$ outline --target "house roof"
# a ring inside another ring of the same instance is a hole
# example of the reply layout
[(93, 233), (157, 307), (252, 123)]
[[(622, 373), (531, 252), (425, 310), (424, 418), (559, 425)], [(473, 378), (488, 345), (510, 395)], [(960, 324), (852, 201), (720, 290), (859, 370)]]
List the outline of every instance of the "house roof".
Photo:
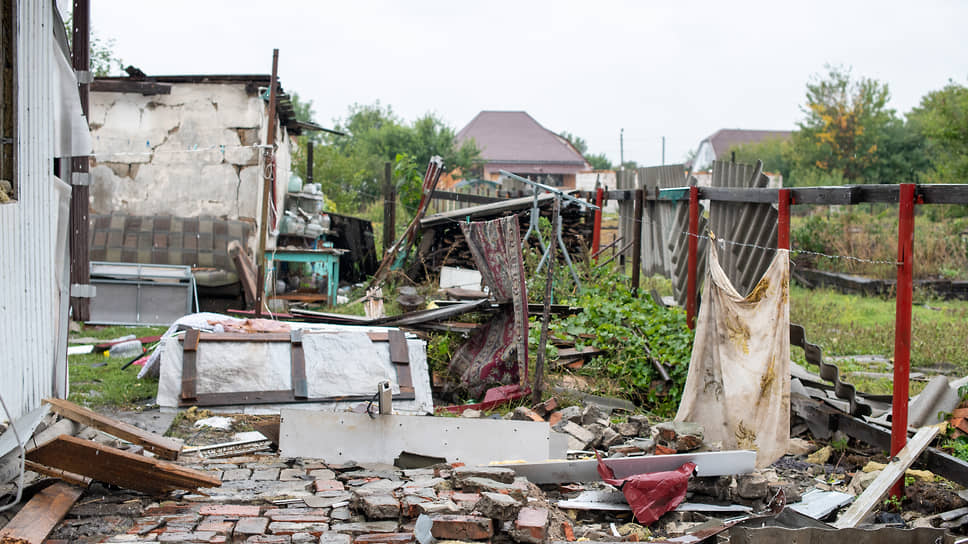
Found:
[(481, 151), (481, 155), (486, 163), (567, 165), (577, 167), (590, 168), (586, 160), (568, 141), (542, 126), (525, 111), (481, 111), (457, 135), (457, 142), (462, 143), (473, 138)]
[(704, 140), (700, 144), (707, 141), (711, 144), (717, 159), (721, 158), (731, 148), (737, 145), (743, 144), (756, 143), (766, 140), (773, 139), (781, 139), (785, 140), (790, 139), (793, 131), (754, 130), (734, 129), (720, 129)]

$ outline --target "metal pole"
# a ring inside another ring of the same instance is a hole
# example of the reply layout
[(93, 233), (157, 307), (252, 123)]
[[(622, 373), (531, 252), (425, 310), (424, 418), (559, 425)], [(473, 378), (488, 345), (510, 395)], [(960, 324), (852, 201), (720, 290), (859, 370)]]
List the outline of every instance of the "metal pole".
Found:
[(314, 178), (313, 177), (314, 155), (314, 143), (311, 141), (307, 141), (307, 183), (312, 183)]
[[(554, 271), (556, 267), (556, 244), (552, 243), (550, 249), (550, 259), (547, 273), (543, 304), (542, 325), (538, 351), (536, 356), (535, 379), (532, 395), (533, 402), (537, 403), (541, 401), (543, 386), (545, 355), (549, 332), (550, 312)], [(561, 200), (556, 198), (553, 204), (552, 225), (554, 230), (561, 227), (560, 210)]]
[(695, 329), (695, 325), (697, 298), (698, 238), (699, 208), (698, 187), (692, 185), (689, 189), (689, 219), (688, 252), (687, 297), (686, 303), (687, 323), (690, 329)]
[[(69, 177), (72, 187), (70, 209), (70, 284), (90, 285), (89, 221), (89, 174), (90, 156), (71, 157), (71, 173)], [(90, 0), (74, 0), (73, 7), (72, 66), (81, 81), (77, 86), (83, 114), (89, 119), (89, 79), (84, 76), (90, 75)], [(74, 320), (85, 321), (90, 320), (90, 298), (71, 297), (72, 312)]]
[(624, 170), (624, 163), (625, 165), (624, 156), (624, 128), (620, 128), (620, 170)]
[(641, 264), (641, 258), (643, 206), (644, 200), (643, 189), (636, 189), (634, 199), (633, 239), (632, 246), (632, 290), (633, 296), (637, 296), (640, 282)]
[(661, 163), (663, 165), (665, 165), (665, 137), (666, 136), (662, 136), (662, 153), (661, 158), (662, 156)]
[(390, 247), (395, 241), (395, 199), (392, 175), (392, 163), (388, 161), (385, 164), (384, 197), (384, 212), (383, 241), (384, 254), (385, 256)]
[(277, 76), (279, 49), (273, 49), (272, 71), (270, 81), (270, 93), (267, 134), (267, 146), (264, 152), (264, 157), (262, 202), (259, 243), (257, 256), (258, 274), (256, 289), (256, 301), (255, 316), (260, 317), (263, 311), (266, 277), (265, 251), (268, 225), (269, 202), (274, 197), (271, 193), (274, 179), (274, 157), (277, 87)]
[(790, 250), (790, 207), (791, 201), (789, 189), (778, 189), (778, 224), (777, 245), (778, 249)]
[(600, 248), (601, 238), (602, 208), (604, 192), (603, 188), (599, 187), (596, 192), (596, 205), (598, 208), (595, 213), (593, 234), (592, 249), (593, 254), (596, 254), (595, 258), (597, 263), (597, 255)]
[[(898, 255), (895, 340), (891, 437), (891, 456), (895, 455), (905, 446), (907, 438), (911, 332), (913, 285), (912, 277), (913, 263), (915, 184), (901, 184), (899, 199)], [(904, 481), (902, 476), (892, 489), (891, 494), (899, 497), (904, 495)]]

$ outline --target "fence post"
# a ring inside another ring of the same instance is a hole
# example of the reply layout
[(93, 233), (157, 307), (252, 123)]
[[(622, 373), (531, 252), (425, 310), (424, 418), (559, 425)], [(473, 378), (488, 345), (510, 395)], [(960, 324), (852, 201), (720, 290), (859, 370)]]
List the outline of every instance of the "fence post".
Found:
[[(911, 333), (913, 287), (912, 277), (913, 262), (915, 184), (900, 184), (899, 193), (898, 257), (897, 272), (895, 337), (895, 344), (893, 378), (892, 427), (891, 456), (895, 455), (905, 446), (907, 438)], [(891, 494), (899, 497), (904, 495), (904, 481), (902, 476), (892, 489)]]
[(383, 189), (384, 195), (384, 213), (383, 236), (383, 245), (384, 255), (386, 255), (390, 247), (395, 241), (395, 203), (396, 197), (392, 179), (392, 163), (388, 161), (385, 164), (385, 177)]
[(690, 329), (695, 329), (696, 307), (697, 303), (698, 243), (699, 203), (698, 186), (689, 186), (689, 216), (687, 282), (687, 298), (686, 302), (687, 324)]
[(600, 248), (601, 238), (601, 232), (602, 216), (603, 212), (602, 207), (603, 195), (604, 191), (600, 186), (596, 192), (596, 204), (599, 208), (595, 211), (592, 248), (592, 254), (596, 255), (595, 260), (597, 264), (598, 258), (597, 254)]
[(643, 189), (636, 189), (634, 195), (633, 234), (632, 253), (632, 292), (633, 296), (638, 296), (638, 291), (640, 283), (642, 232), (644, 200)]
[(789, 189), (779, 189), (778, 194), (778, 220), (777, 249), (783, 249), (790, 250), (790, 209), (791, 201)]

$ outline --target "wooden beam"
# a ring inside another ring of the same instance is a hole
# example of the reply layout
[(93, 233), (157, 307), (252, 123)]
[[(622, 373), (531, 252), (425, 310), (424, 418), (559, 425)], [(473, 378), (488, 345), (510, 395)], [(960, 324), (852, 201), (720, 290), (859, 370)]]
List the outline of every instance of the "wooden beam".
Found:
[(291, 331), (290, 367), (291, 373), (291, 384), (293, 395), (296, 399), (306, 399), (308, 396), (308, 385), (306, 375), (306, 367), (305, 358), (302, 341), (302, 331), (298, 329)]
[(25, 468), (36, 473), (60, 479), (67, 483), (85, 488), (89, 486), (92, 480), (87, 477), (36, 463), (25, 459)]
[(27, 459), (43, 465), (63, 470), (110, 484), (155, 495), (161, 495), (171, 491), (183, 489), (194, 490), (200, 487), (221, 487), (221, 480), (208, 473), (191, 469), (172, 463), (134, 454), (90, 441), (67, 435), (63, 435), (48, 444), (27, 453)]
[(90, 91), (96, 92), (139, 93), (146, 96), (171, 93), (171, 85), (147, 81), (109, 80), (98, 79), (91, 83)]
[(42, 544), (50, 533), (61, 521), (83, 493), (83, 489), (59, 482), (46, 488), (34, 496), (7, 524), (0, 532), (0, 544)]
[(66, 400), (49, 398), (43, 401), (51, 406), (52, 410), (63, 417), (84, 425), (103, 431), (114, 436), (141, 446), (164, 459), (171, 460), (176, 460), (184, 444), (181, 440), (164, 437), (141, 429), (131, 425), (102, 415)]
[(939, 427), (933, 426), (921, 428), (915, 435), (888, 465), (882, 470), (880, 474), (856, 500), (846, 512), (838, 518), (834, 525), (838, 529), (856, 527), (871, 511), (879, 505), (881, 500), (898, 480), (904, 477), (905, 472), (914, 462), (923, 450), (927, 448), (939, 431)]
[(196, 366), (197, 352), (199, 341), (199, 331), (196, 329), (189, 329), (183, 338), (182, 381), (181, 397), (184, 401), (196, 397), (196, 377), (197, 371)]

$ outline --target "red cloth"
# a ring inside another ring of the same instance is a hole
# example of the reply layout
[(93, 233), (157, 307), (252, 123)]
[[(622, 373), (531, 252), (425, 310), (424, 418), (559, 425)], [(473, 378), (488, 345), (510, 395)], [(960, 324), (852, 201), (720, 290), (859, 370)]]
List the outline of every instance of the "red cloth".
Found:
[(604, 463), (601, 457), (598, 453), (598, 471), (604, 482), (621, 489), (638, 522), (644, 525), (650, 525), (667, 512), (674, 509), (683, 502), (686, 494), (688, 481), (696, 467), (695, 463), (689, 462), (682, 465), (679, 469), (672, 471), (638, 474), (621, 479), (615, 479), (613, 470)]

